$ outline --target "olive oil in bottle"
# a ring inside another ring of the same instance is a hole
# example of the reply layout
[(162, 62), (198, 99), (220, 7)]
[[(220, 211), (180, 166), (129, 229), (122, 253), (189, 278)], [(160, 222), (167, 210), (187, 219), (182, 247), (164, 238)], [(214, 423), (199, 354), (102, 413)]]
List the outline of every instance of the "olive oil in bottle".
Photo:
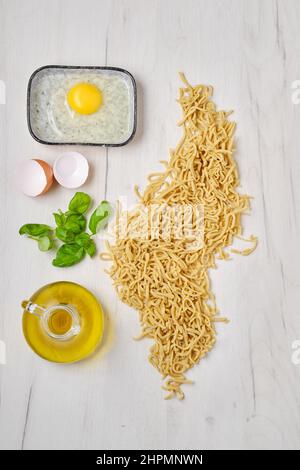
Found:
[(47, 285), (38, 290), (29, 300), (22, 303), (24, 309), (23, 316), (23, 329), (24, 335), (30, 347), (40, 356), (50, 361), (62, 363), (66, 363), (78, 361), (88, 356), (94, 351), (101, 340), (103, 332), (104, 322), (102, 308), (94, 296), (85, 288), (72, 282), (62, 281)]

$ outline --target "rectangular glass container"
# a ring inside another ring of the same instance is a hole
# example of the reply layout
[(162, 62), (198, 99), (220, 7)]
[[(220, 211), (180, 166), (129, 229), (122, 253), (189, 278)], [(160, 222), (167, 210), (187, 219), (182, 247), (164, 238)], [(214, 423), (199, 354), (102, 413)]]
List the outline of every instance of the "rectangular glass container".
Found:
[[(121, 68), (101, 66), (68, 66), (48, 65), (35, 70), (29, 80), (27, 92), (27, 119), (29, 131), (33, 138), (42, 144), (59, 145), (123, 146), (130, 142), (135, 135), (137, 120), (137, 95), (135, 79), (129, 72)], [(79, 82), (89, 82), (98, 86), (103, 96), (103, 104), (95, 114), (87, 115), (77, 113), (70, 108), (66, 100), (68, 89)]]

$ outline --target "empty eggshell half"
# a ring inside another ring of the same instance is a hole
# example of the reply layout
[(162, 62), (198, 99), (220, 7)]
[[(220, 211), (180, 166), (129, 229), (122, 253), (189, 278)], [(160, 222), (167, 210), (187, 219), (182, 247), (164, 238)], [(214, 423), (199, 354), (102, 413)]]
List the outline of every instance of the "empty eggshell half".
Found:
[(78, 152), (65, 152), (58, 157), (55, 161), (53, 166), (54, 176), (58, 183), (62, 186), (69, 189), (74, 189), (79, 187), (83, 185), (88, 177), (89, 169), (89, 165), (87, 159), (83, 155)]
[(23, 193), (28, 196), (33, 197), (46, 193), (52, 185), (53, 181), (53, 172), (51, 166), (46, 162), (42, 160), (38, 159), (31, 159), (22, 162), (18, 169), (17, 179), (17, 183)]

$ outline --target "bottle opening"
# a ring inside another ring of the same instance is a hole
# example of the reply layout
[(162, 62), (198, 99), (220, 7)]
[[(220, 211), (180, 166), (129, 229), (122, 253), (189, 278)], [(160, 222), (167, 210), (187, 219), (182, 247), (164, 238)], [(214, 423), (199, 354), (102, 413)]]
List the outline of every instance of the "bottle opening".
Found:
[(58, 309), (51, 312), (51, 314), (48, 319), (48, 326), (50, 331), (56, 335), (63, 335), (65, 334), (71, 329), (72, 325), (72, 317), (70, 313), (64, 309), (60, 308), (58, 308)]
[(66, 340), (70, 339), (74, 336), (78, 335), (80, 331), (80, 317), (76, 309), (72, 305), (66, 304), (58, 304), (60, 305), (55, 305), (46, 309), (44, 314), (42, 317), (42, 324), (45, 331), (48, 335), (55, 339), (60, 340)]

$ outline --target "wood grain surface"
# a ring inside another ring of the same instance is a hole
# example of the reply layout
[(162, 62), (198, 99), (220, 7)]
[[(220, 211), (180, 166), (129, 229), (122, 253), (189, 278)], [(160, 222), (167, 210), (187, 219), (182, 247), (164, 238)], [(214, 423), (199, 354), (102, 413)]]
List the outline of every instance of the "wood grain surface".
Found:
[[(300, 339), (300, 276), (299, 233), (300, 165), (299, 152), (300, 106), (293, 102), (293, 83), (300, 78), (300, 3), (296, 0), (208, 1), (198, 0), (1, 0), (0, 5), (0, 78), (6, 87), (6, 104), (0, 104), (1, 277), (0, 340), (6, 344), (6, 364), (0, 365), (0, 447), (4, 449), (254, 449), (300, 449), (300, 366), (292, 362), (293, 342)], [(52, 223), (51, 214), (56, 208), (65, 207), (73, 192), (55, 185), (47, 195), (34, 199), (26, 198), (16, 187), (14, 178), (18, 163), (26, 158), (38, 157), (52, 163), (65, 148), (39, 145), (29, 134), (26, 122), (26, 88), (29, 77), (36, 68), (47, 64), (76, 65), (108, 65), (126, 68), (135, 76), (138, 86), (138, 132), (133, 142), (122, 148), (79, 148), (91, 163), (91, 175), (83, 189), (97, 200), (105, 198), (111, 201), (122, 195), (134, 202), (133, 187), (136, 182), (143, 188), (147, 174), (160, 169), (159, 160), (168, 158), (168, 150), (178, 142), (182, 132), (176, 125), (181, 113), (176, 99), (180, 83), (177, 71), (182, 70), (193, 84), (202, 83), (214, 85), (214, 101), (223, 109), (235, 109), (233, 117), (238, 123), (236, 157), (240, 171), (241, 191), (253, 195), (252, 214), (244, 217), (245, 234), (258, 234), (260, 247), (249, 258), (236, 256), (231, 262), (221, 262), (211, 274), (212, 284), (221, 313), (232, 320), (228, 325), (219, 325), (216, 348), (188, 375), (196, 384), (185, 388), (186, 398), (183, 402), (163, 400), (160, 376), (147, 362), (150, 341), (134, 342), (131, 338), (139, 332), (138, 317), (135, 311), (120, 303), (100, 261), (87, 259), (74, 268), (58, 270), (51, 266), (51, 255), (38, 252), (34, 243), (18, 236), (18, 226), (30, 221)], [(20, 302), (42, 285), (55, 280), (70, 280), (84, 284), (99, 298), (106, 312), (107, 329), (103, 345), (93, 357), (76, 365), (63, 366), (45, 362), (30, 350), (22, 336)]]

